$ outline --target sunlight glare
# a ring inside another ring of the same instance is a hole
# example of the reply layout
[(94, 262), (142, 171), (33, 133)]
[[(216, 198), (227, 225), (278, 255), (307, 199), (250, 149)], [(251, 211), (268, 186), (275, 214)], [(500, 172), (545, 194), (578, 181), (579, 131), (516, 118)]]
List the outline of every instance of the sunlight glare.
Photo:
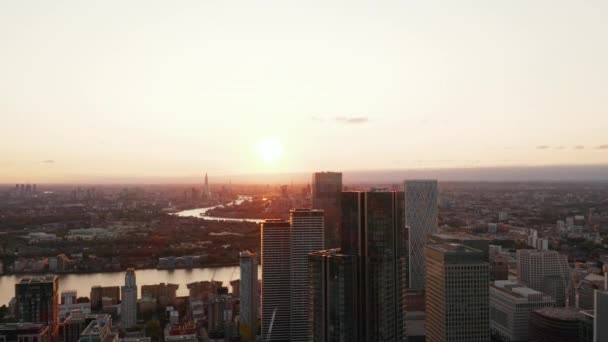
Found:
[(263, 161), (268, 162), (272, 162), (276, 161), (282, 157), (283, 151), (283, 146), (279, 140), (274, 138), (265, 138), (257, 143), (257, 152), (259, 156)]

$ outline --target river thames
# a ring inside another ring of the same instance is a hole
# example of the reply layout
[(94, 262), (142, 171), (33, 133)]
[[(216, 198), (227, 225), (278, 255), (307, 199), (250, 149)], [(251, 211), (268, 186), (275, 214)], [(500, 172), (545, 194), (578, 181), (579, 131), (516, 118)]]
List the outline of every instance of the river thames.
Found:
[[(228, 287), (231, 280), (241, 279), (239, 267), (222, 267), (170, 270), (149, 269), (136, 271), (137, 286), (164, 283), (171, 283), (180, 285), (177, 291), (177, 296), (185, 296), (189, 294), (186, 284), (198, 281), (208, 281), (212, 280), (221, 281)], [(59, 274), (59, 290), (77, 290), (79, 297), (89, 297), (91, 287), (96, 285), (107, 286), (123, 286), (125, 271), (119, 272), (81, 274)], [(14, 285), (21, 278), (28, 275), (0, 275), (0, 305), (7, 304), (14, 295)], [(262, 221), (258, 219), (240, 219), (206, 216), (206, 212), (218, 206), (180, 211), (173, 215), (184, 217), (198, 217), (206, 220), (245, 221), (258, 223)], [(245, 196), (240, 196), (232, 203), (239, 204), (252, 198)]]
[[(221, 281), (230, 288), (229, 283), (232, 280), (240, 279), (240, 272), (239, 267), (200, 268), (187, 270), (183, 269), (175, 270), (160, 270), (154, 269), (136, 270), (136, 277), (138, 288), (142, 285), (151, 285), (161, 283), (171, 283), (180, 285), (177, 291), (177, 296), (188, 296), (188, 291), (186, 284), (198, 281), (212, 280)], [(77, 290), (79, 297), (89, 297), (91, 287), (96, 285), (107, 286), (120, 286), (124, 285), (124, 281), (125, 271), (121, 272), (100, 273), (82, 274), (63, 274), (59, 275), (59, 290)], [(21, 278), (27, 275), (6, 275), (0, 277), (0, 305), (7, 304), (14, 295), (15, 284)]]

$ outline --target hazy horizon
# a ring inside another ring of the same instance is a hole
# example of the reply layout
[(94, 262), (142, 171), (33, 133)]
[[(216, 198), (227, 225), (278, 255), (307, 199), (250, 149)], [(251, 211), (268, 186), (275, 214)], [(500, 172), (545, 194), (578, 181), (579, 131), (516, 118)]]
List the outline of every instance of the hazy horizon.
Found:
[(214, 175), (270, 174), (320, 170), (455, 169), (462, 168), (608, 164), (608, 62), (607, 1), (472, 1), (466, 4), (447, 0), (366, 2), (318, 1), (207, 1), (187, 0), (176, 2), (148, 0), (88, 2), (74, 0), (52, 1), (34, 0), (0, 2), (0, 113), (2, 132), (0, 147), (0, 183), (24, 183), (75, 182), (79, 179), (126, 178), (156, 179), (192, 177), (206, 171)]
[[(298, 184), (310, 183), (313, 172), (331, 171), (336, 172), (342, 172), (344, 184), (389, 184), (400, 183), (407, 179), (436, 179), (443, 182), (608, 182), (608, 164), (603, 165), (574, 165), (491, 167), (461, 168), (435, 168), (401, 169), (351, 170), (326, 169), (296, 172), (249, 174), (209, 174), (210, 184), (226, 184), (231, 183), (236, 185), (257, 184), (288, 184), (292, 182)], [(204, 173), (181, 176), (151, 177), (144, 177), (137, 175), (82, 175), (72, 176), (71, 181), (45, 182), (21, 182), (25, 183), (36, 183), (40, 185), (95, 185), (194, 185), (203, 183)], [(0, 182), (0, 186), (14, 186), (15, 183)]]

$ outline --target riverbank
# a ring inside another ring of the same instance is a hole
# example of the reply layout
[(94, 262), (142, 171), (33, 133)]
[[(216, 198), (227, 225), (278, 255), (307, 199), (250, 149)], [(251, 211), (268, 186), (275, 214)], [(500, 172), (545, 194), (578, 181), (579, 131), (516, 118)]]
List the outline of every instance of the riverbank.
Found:
[[(187, 284), (200, 281), (220, 281), (230, 289), (230, 281), (240, 279), (240, 270), (238, 266), (230, 267), (211, 267), (192, 269), (160, 270), (156, 269), (140, 269), (135, 271), (137, 286), (140, 287), (143, 285), (152, 285), (160, 283), (170, 283), (178, 285), (177, 296), (188, 296), (188, 291)], [(59, 291), (72, 290), (76, 290), (79, 297), (90, 297), (90, 291), (92, 286), (122, 286), (124, 283), (124, 271), (117, 272), (103, 272), (83, 274), (58, 274), (59, 278)], [(0, 305), (7, 305), (10, 300), (14, 295), (15, 285), (22, 277), (28, 275), (5, 275), (0, 277)], [(261, 271), (257, 273), (261, 276)]]
[[(51, 274), (62, 275), (75, 275), (98, 274), (108, 273), (125, 272), (130, 267), (127, 267), (116, 270), (108, 270), (90, 271), (84, 270), (80, 271), (76, 270), (72, 270), (64, 272), (52, 272), (47, 270), (43, 271), (33, 271), (13, 273), (7, 273), (0, 274), (0, 277), (5, 276), (18, 276), (22, 277), (31, 276), (35, 276)], [(203, 266), (188, 268), (178, 268), (170, 269), (164, 268), (142, 267), (133, 267), (136, 271), (141, 270), (161, 270), (165, 271), (186, 270), (191, 270), (211, 268), (231, 267), (235, 267), (239, 266), (239, 262), (227, 262), (225, 263), (215, 263), (207, 264)]]

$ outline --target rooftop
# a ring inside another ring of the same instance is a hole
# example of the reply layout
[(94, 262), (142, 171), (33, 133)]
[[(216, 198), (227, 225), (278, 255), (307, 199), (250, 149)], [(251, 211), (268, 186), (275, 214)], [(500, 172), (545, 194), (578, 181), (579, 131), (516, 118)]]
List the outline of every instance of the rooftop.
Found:
[(580, 316), (580, 312), (573, 308), (552, 307), (549, 307), (541, 309), (534, 311), (534, 312), (548, 318), (553, 319), (567, 321), (577, 321)]
[(44, 276), (26, 277), (20, 279), (19, 284), (26, 284), (45, 283), (51, 283), (55, 281), (58, 277), (54, 275), (48, 275)]

